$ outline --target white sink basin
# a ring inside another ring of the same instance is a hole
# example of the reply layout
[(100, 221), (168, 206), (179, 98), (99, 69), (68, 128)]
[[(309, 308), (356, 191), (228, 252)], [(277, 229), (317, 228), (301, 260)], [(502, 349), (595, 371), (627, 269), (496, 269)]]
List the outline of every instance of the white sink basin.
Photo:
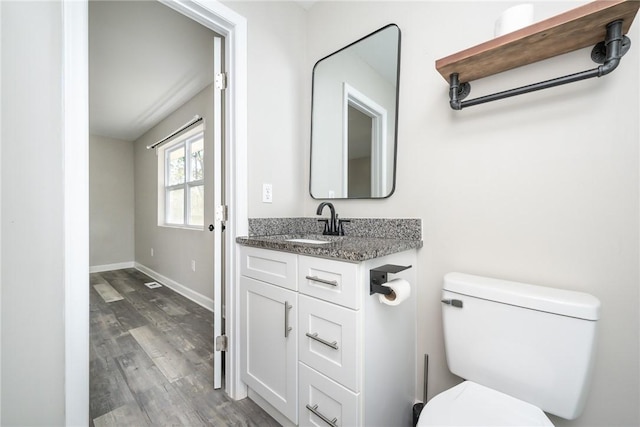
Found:
[(299, 238), (296, 238), (292, 239), (288, 239), (285, 241), (297, 243), (316, 244), (325, 244), (332, 243), (329, 241), (319, 240), (309, 239)]

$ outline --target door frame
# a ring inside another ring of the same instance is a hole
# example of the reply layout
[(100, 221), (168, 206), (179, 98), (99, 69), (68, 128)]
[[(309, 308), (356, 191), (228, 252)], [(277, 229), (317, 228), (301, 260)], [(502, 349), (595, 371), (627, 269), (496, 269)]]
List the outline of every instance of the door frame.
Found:
[(343, 89), (343, 195), (348, 196), (348, 168), (349, 162), (348, 117), (348, 107), (351, 106), (368, 116), (372, 119), (371, 162), (371, 192), (373, 197), (381, 197), (387, 194), (386, 189), (386, 169), (387, 137), (387, 109), (382, 106), (346, 82), (343, 82)]
[[(88, 179), (89, 175), (88, 30), (88, 0), (63, 0), (62, 8), (63, 40), (62, 46), (63, 64), (63, 102), (64, 190), (64, 214), (65, 364), (65, 425), (86, 425), (89, 416), (89, 209)], [(230, 347), (225, 354), (225, 392), (233, 399), (245, 398), (248, 392), (239, 375), (239, 340), (234, 338), (238, 335), (239, 298), (235, 284), (238, 270), (235, 236), (248, 234), (247, 187), (247, 19), (216, 0), (158, 0), (162, 3), (225, 37), (225, 58), (229, 82), (225, 99), (225, 158), (228, 180), (224, 188), (229, 214), (225, 234), (227, 253), (225, 258), (226, 280), (224, 284), (226, 298), (224, 310)]]

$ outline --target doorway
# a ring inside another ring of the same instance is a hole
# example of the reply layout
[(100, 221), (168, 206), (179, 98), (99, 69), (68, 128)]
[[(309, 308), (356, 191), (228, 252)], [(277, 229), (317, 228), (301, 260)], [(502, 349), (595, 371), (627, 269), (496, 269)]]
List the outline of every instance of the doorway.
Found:
[[(224, 164), (222, 160), (222, 87), (214, 84), (215, 76), (222, 73), (222, 38), (211, 30), (158, 2), (128, 2), (92, 1), (89, 6), (90, 146), (90, 263), (94, 272), (108, 270), (129, 264), (214, 312), (215, 337), (221, 335), (222, 312), (214, 306), (222, 307), (222, 222), (215, 224), (215, 211), (223, 202)], [(215, 372), (214, 383), (218, 389), (221, 385), (221, 351), (215, 351), (213, 356)], [(127, 169), (122, 165), (130, 165), (130, 182), (126, 182)], [(198, 117), (184, 124), (186, 117)]]
[(365, 198), (372, 197), (372, 182), (371, 173), (372, 153), (371, 148), (373, 137), (373, 129), (374, 127), (373, 118), (351, 105), (348, 105), (348, 196), (355, 198)]
[(356, 198), (382, 197), (387, 194), (386, 185), (386, 156), (388, 144), (387, 137), (387, 110), (368, 96), (344, 81), (343, 90), (343, 194)]
[[(65, 103), (64, 116), (65, 172), (65, 257), (68, 261), (65, 271), (66, 295), (65, 316), (66, 356), (65, 381), (67, 385), (65, 395), (67, 424), (83, 424), (88, 418), (88, 319), (87, 264), (76, 260), (85, 260), (88, 252), (88, 223), (86, 215), (89, 202), (86, 187), (88, 171), (88, 142), (86, 138), (88, 125), (87, 42), (88, 38), (87, 1), (64, 2), (63, 24), (64, 40), (64, 95)], [(231, 9), (217, 2), (208, 2), (206, 7), (189, 2), (175, 3), (170, 1), (163, 3), (226, 37), (225, 58), (230, 82), (225, 100), (227, 114), (224, 120), (227, 148), (224, 160), (228, 167), (228, 180), (224, 189), (229, 210), (225, 239), (229, 251), (225, 261), (227, 276), (224, 285), (227, 301), (224, 309), (227, 321), (227, 335), (234, 336), (236, 328), (237, 299), (233, 285), (236, 274), (234, 237), (247, 232), (246, 169), (246, 20)], [(234, 345), (224, 355), (226, 362), (225, 390), (234, 399), (245, 398), (246, 392), (237, 373), (237, 350)], [(77, 366), (87, 366), (83, 370)]]

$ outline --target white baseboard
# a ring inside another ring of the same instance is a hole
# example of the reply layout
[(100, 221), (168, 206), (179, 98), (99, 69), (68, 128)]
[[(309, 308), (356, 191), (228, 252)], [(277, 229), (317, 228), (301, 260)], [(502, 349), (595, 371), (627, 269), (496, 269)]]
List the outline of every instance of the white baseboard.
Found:
[(194, 302), (213, 312), (214, 308), (214, 303), (213, 299), (207, 297), (183, 285), (178, 283), (171, 279), (137, 262), (135, 262), (133, 267), (149, 276), (164, 285)]
[(135, 266), (134, 260), (133, 261), (125, 262), (110, 264), (102, 265), (90, 266), (90, 273), (98, 273), (100, 272), (116, 270), (128, 268), (134, 268)]

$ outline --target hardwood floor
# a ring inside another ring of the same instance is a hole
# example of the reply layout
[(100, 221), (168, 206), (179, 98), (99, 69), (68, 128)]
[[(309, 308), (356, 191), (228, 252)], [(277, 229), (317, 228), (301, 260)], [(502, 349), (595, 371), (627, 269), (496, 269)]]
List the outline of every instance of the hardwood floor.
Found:
[(280, 425), (250, 400), (232, 401), (222, 390), (213, 390), (213, 315), (209, 311), (165, 287), (150, 289), (143, 284), (154, 281), (134, 268), (90, 274), (90, 426), (278, 426)]

